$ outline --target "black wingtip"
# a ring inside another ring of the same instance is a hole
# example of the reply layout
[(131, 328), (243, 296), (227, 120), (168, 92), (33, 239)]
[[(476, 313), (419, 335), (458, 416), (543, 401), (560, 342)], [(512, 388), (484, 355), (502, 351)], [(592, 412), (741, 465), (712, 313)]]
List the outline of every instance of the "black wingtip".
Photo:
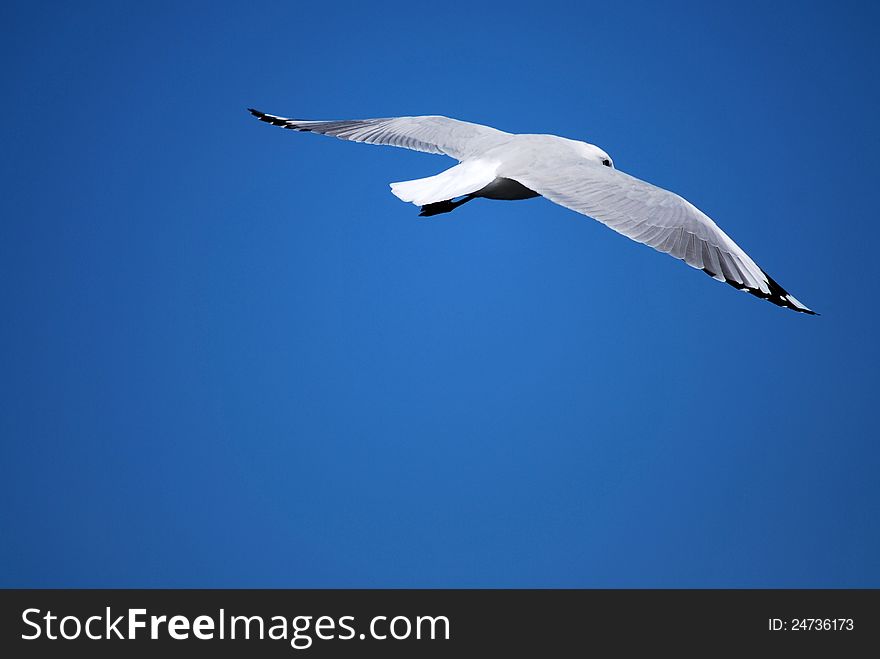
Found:
[(819, 315), (818, 313), (808, 308), (799, 301), (796, 305), (790, 301), (791, 295), (770, 276), (764, 273), (768, 281), (771, 294), (771, 298), (775, 295), (780, 301), (769, 299), (775, 304), (795, 311), (799, 313), (803, 313), (809, 315)]
[[(780, 307), (786, 308), (799, 313), (819, 316), (820, 314), (804, 306), (800, 303), (796, 303), (789, 299), (791, 296), (771, 277), (765, 273), (763, 273), (767, 280), (769, 293), (763, 291), (759, 289), (749, 287), (741, 283), (724, 278), (726, 283), (739, 290), (747, 292), (757, 297), (770, 302)], [(716, 275), (706, 268), (701, 268), (705, 273), (714, 278)]]
[(259, 120), (279, 127), (307, 132), (311, 130), (298, 125), (290, 120), (265, 113), (252, 108), (248, 108), (248, 111)]

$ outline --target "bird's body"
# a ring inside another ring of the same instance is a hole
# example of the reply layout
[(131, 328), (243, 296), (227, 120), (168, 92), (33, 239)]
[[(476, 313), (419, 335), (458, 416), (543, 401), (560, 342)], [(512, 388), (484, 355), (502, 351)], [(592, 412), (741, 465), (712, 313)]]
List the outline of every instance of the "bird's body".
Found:
[(432, 177), (390, 184), (392, 191), (399, 199), (419, 205), (424, 217), (450, 212), (472, 199), (517, 200), (540, 196), (597, 220), (620, 233), (684, 261), (717, 279), (781, 306), (806, 314), (815, 314), (777, 284), (705, 214), (678, 195), (616, 170), (609, 155), (593, 144), (551, 135), (506, 133), (493, 128), (438, 116), (336, 121), (308, 121), (288, 119), (250, 110), (260, 120), (289, 129), (325, 134), (354, 141), (382, 144), (451, 156), (460, 163)]

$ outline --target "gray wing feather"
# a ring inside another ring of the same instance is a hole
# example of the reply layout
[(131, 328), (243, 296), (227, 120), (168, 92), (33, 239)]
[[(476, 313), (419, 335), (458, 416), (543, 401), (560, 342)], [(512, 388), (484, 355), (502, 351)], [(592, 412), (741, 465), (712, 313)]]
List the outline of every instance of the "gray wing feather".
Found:
[(558, 204), (593, 218), (627, 237), (684, 261), (691, 266), (702, 270), (717, 280), (723, 281), (781, 306), (805, 313), (814, 313), (784, 290), (771, 278), (723, 231), (706, 215), (682, 197), (617, 170), (582, 159), (564, 157), (551, 161), (532, 160), (508, 170), (499, 170), (499, 175), (511, 178)]
[(505, 142), (511, 138), (511, 134), (490, 127), (439, 116), (425, 116), (329, 121), (316, 121), (289, 119), (250, 109), (251, 113), (262, 121), (288, 129), (323, 134), (346, 140), (399, 147), (429, 153), (446, 155), (462, 160)]

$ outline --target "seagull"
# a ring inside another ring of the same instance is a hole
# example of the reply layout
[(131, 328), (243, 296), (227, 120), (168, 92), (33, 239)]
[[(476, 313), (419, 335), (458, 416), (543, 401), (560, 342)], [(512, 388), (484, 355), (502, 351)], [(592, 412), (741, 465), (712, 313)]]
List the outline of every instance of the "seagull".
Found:
[(289, 119), (249, 109), (250, 113), (263, 122), (291, 130), (329, 135), (345, 140), (398, 147), (453, 157), (459, 163), (435, 176), (390, 184), (393, 195), (421, 207), (420, 217), (448, 213), (478, 197), (493, 200), (520, 200), (542, 196), (553, 202), (594, 219), (625, 236), (681, 260), (717, 280), (785, 308), (806, 314), (817, 315), (766, 274), (713, 220), (681, 196), (617, 170), (610, 156), (603, 149), (585, 142), (547, 134), (512, 134), (494, 128), (441, 116), (411, 116), (388, 118), (322, 121)]

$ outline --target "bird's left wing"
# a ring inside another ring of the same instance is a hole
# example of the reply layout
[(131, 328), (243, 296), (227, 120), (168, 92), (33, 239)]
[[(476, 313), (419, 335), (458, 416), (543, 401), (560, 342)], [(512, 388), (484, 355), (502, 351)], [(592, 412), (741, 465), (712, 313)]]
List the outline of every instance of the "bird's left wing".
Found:
[(809, 314), (815, 314), (786, 291), (760, 268), (739, 246), (706, 215), (682, 197), (617, 170), (579, 158), (562, 156), (541, 162), (540, 158), (518, 163), (508, 170), (499, 170), (499, 175), (511, 178), (556, 203), (595, 219), (625, 236), (679, 259), (719, 280), (783, 307)]
[(317, 121), (288, 119), (249, 109), (251, 113), (260, 120), (274, 125), (293, 130), (323, 134), (346, 140), (393, 146), (430, 153), (448, 155), (461, 161), (507, 141), (513, 135), (490, 127), (439, 116), (419, 116), (355, 120)]

